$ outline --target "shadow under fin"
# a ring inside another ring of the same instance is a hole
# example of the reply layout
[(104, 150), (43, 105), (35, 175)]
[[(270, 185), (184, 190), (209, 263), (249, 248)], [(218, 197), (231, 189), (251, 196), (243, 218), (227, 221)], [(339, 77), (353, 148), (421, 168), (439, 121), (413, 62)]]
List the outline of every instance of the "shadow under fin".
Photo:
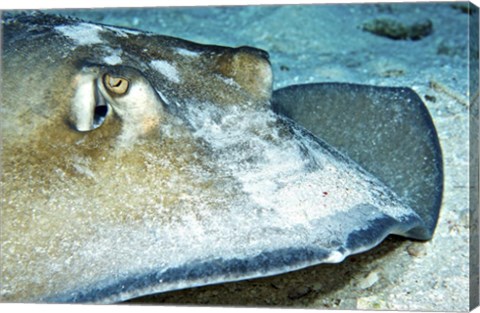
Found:
[(436, 226), (442, 199), (443, 187), (443, 167), (441, 150), (437, 134), (431, 117), (426, 107), (418, 95), (410, 88), (381, 87), (343, 83), (314, 83), (316, 84), (295, 85), (276, 90), (273, 94), (273, 109), (278, 113), (292, 119), (348, 156), (387, 185), (423, 219), (425, 227), (417, 227), (404, 235), (414, 239), (427, 240), (431, 238)]

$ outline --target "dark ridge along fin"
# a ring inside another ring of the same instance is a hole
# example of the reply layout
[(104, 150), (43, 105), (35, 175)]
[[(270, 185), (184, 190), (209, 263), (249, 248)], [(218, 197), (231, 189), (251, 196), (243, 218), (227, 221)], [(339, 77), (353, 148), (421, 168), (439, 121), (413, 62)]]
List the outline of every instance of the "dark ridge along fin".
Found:
[(425, 226), (414, 228), (404, 235), (414, 239), (427, 240), (431, 238), (436, 226), (442, 199), (443, 187), (443, 165), (441, 150), (436, 130), (427, 108), (418, 95), (411, 88), (381, 87), (343, 83), (316, 83), (290, 86), (274, 91), (272, 101), (274, 111), (292, 119), (348, 156), (387, 185), (423, 219)]

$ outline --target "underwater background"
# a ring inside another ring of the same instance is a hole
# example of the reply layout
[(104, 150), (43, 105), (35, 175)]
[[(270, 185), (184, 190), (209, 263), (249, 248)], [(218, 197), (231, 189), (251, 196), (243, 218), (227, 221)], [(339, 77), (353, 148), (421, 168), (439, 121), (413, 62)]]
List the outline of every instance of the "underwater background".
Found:
[(325, 264), (278, 276), (241, 282), (196, 288), (145, 297), (135, 300), (148, 303), (320, 308), (452, 311), (466, 311), (469, 307), (469, 131), (468, 124), (470, 99), (478, 99), (478, 94), (469, 90), (471, 83), (478, 86), (478, 80), (469, 82), (469, 70), (471, 65), (478, 67), (478, 42), (470, 42), (469, 38), (478, 38), (478, 27), (469, 27), (478, 14), (469, 3), (451, 3), (347, 4), (268, 6), (60, 10), (49, 11), (96, 22), (139, 29), (207, 44), (234, 46), (250, 45), (268, 51), (274, 72), (274, 89), (294, 84), (314, 82), (345, 82), (389, 86), (403, 86), (413, 88), (425, 102), (435, 123), (443, 151), (445, 174), (445, 193), (438, 226), (433, 239), (428, 242), (416, 242), (392, 236), (378, 247), (363, 254), (352, 256), (340, 264)]

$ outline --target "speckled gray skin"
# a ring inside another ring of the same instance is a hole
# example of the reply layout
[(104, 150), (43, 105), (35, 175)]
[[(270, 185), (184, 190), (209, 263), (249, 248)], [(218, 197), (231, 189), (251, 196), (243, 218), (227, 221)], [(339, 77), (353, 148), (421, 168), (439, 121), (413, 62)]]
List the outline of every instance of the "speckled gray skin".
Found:
[[(408, 235), (412, 229), (425, 227), (421, 217), (378, 180), (330, 146), (286, 118), (276, 115), (269, 108), (272, 80), (267, 54), (254, 48), (229, 48), (199, 45), (177, 39), (86, 23), (80, 21), (37, 14), (5, 19), (2, 61), (2, 187), (4, 191), (2, 210), (2, 301), (64, 302), (89, 301), (114, 302), (152, 293), (221, 282), (273, 275), (324, 262), (339, 262), (347, 255), (371, 249), (389, 234)], [(120, 83), (128, 83), (127, 93)]]

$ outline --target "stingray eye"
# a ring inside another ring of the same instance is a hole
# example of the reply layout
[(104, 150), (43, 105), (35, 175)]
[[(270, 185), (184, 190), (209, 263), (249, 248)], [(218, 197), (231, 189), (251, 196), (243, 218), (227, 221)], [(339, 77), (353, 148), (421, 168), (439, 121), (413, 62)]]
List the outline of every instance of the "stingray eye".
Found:
[(105, 75), (104, 76), (104, 84), (106, 89), (110, 92), (116, 95), (123, 95), (127, 93), (129, 85), (129, 81), (126, 79), (122, 77), (117, 77), (107, 74)]

